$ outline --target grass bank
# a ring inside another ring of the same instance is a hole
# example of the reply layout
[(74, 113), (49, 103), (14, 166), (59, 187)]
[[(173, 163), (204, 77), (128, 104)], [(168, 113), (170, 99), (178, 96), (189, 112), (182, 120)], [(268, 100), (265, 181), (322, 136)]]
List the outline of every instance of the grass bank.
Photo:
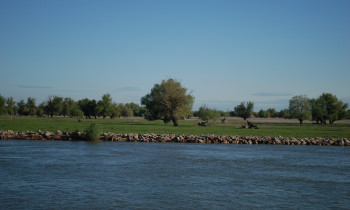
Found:
[(282, 122), (268, 121), (259, 122), (258, 119), (256, 123), (260, 129), (242, 129), (240, 127), (243, 122), (242, 120), (232, 119), (227, 120), (225, 124), (213, 124), (209, 127), (200, 127), (196, 126), (197, 120), (181, 120), (178, 127), (175, 127), (171, 124), (165, 124), (161, 121), (149, 121), (142, 119), (129, 118), (115, 119), (83, 119), (80, 123), (76, 119), (59, 117), (55, 118), (44, 118), (17, 116), (13, 117), (3, 115), (0, 119), (0, 130), (27, 131), (54, 131), (58, 130), (70, 132), (75, 130), (84, 131), (92, 123), (96, 123), (100, 124), (102, 128), (102, 132), (125, 133), (137, 133), (141, 134), (145, 133), (168, 134), (201, 135), (209, 135), (213, 134), (217, 135), (262, 136), (304, 137), (343, 138), (350, 138), (350, 123), (339, 123), (332, 125), (319, 125), (308, 123), (300, 126), (298, 123), (286, 121)]

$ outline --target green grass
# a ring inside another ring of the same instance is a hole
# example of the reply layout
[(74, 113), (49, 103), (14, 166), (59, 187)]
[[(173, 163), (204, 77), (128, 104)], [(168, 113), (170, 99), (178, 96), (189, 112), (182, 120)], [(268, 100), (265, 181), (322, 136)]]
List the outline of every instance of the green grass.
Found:
[(350, 138), (350, 123), (337, 124), (331, 125), (317, 125), (309, 123), (309, 124), (300, 125), (296, 123), (257, 123), (259, 129), (253, 130), (240, 128), (241, 122), (229, 122), (225, 125), (220, 124), (220, 123), (212, 125), (209, 127), (199, 127), (195, 126), (197, 121), (191, 120), (185, 120), (179, 121), (179, 126), (175, 127), (171, 124), (165, 124), (161, 121), (149, 121), (142, 119), (83, 119), (82, 122), (78, 122), (77, 119), (67, 118), (54, 118), (18, 117), (2, 116), (0, 119), (0, 130), (27, 131), (54, 131), (58, 130), (71, 132), (76, 130), (83, 131), (87, 129), (90, 124), (95, 122), (102, 126), (102, 132), (125, 133), (140, 133), (173, 134), (196, 135), (209, 135), (213, 134), (217, 135), (264, 136), (304, 137), (322, 137), (345, 138)]

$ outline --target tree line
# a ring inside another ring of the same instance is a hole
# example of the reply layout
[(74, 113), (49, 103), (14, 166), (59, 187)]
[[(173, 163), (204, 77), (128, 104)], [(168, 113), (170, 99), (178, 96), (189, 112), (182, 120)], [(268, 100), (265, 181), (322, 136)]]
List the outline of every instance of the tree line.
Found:
[(106, 94), (102, 96), (101, 100), (95, 101), (97, 100), (86, 98), (76, 101), (68, 97), (64, 98), (59, 96), (49, 96), (46, 101), (43, 102), (36, 106), (36, 101), (33, 97), (28, 97), (26, 101), (22, 100), (16, 103), (12, 97), (6, 99), (0, 95), (0, 116), (5, 114), (12, 115), (35, 116), (41, 117), (45, 115), (47, 116), (54, 117), (52, 116), (76, 117), (80, 118), (85, 116), (87, 118), (95, 117), (93, 118), (101, 117), (105, 118), (108, 116), (112, 118), (120, 117), (143, 116), (146, 111), (144, 108), (135, 103), (130, 103), (124, 104), (120, 103), (118, 104), (112, 101), (110, 94)]
[[(348, 104), (341, 101), (334, 95), (330, 93), (324, 93), (316, 99), (310, 99), (303, 95), (295, 96), (289, 100), (289, 108), (277, 112), (273, 107), (265, 111), (261, 110), (257, 113), (253, 112), (254, 106), (254, 102), (242, 102), (238, 105), (228, 114), (224, 114), (224, 116), (234, 116), (241, 117), (245, 120), (252, 116), (289, 118), (298, 119), (301, 125), (304, 120), (312, 120), (326, 125), (327, 121), (331, 124), (338, 120), (346, 118), (350, 118), (350, 110), (348, 110)], [(192, 106), (195, 98), (189, 93), (187, 93), (187, 89), (181, 86), (181, 83), (173, 79), (168, 79), (159, 84), (155, 84), (150, 93), (145, 96), (141, 99), (141, 103), (146, 107), (146, 119), (153, 120), (160, 119), (167, 123), (172, 119), (174, 126), (177, 126), (177, 118), (184, 118), (192, 114), (196, 115), (201, 119), (207, 122), (211, 120), (214, 121), (220, 118), (223, 112), (215, 109), (211, 109), (204, 105), (199, 108), (198, 112), (191, 112)]]
[[(234, 108), (234, 111), (229, 112), (229, 116), (235, 116), (243, 118), (245, 120), (253, 116), (263, 118), (273, 118), (298, 119), (301, 125), (305, 120), (311, 120), (316, 122), (316, 124), (328, 124), (326, 123), (332, 124), (338, 120), (346, 119), (350, 119), (350, 110), (348, 110), (348, 104), (341, 101), (334, 95), (330, 93), (324, 93), (315, 99), (309, 99), (304, 95), (300, 95), (292, 97), (289, 101), (289, 108), (278, 111), (277, 112), (274, 108), (270, 108), (266, 110), (260, 109), (258, 113), (253, 111), (254, 103), (252, 102), (242, 103)], [(218, 117), (220, 113), (216, 113), (215, 117), (207, 117), (209, 112), (219, 112), (214, 109), (210, 109), (201, 107), (200, 110), (208, 110), (202, 114), (199, 110), (199, 117), (204, 120), (213, 119)]]
[(261, 109), (259, 112), (254, 112), (254, 103), (250, 101), (244, 102), (234, 107), (232, 111), (226, 112), (210, 108), (203, 104), (198, 111), (192, 111), (192, 107), (194, 102), (194, 97), (182, 86), (180, 82), (173, 79), (164, 80), (159, 84), (155, 84), (150, 93), (141, 98), (141, 106), (135, 103), (119, 104), (113, 102), (110, 94), (104, 94), (101, 99), (97, 101), (86, 98), (76, 101), (70, 98), (64, 98), (57, 96), (49, 96), (47, 100), (36, 106), (36, 102), (34, 98), (29, 97), (26, 102), (22, 100), (17, 103), (11, 97), (6, 99), (0, 95), (0, 115), (8, 114), (9, 115), (20, 115), (41, 116), (46, 115), (52, 117), (56, 115), (75, 117), (81, 117), (85, 116), (87, 118), (108, 117), (112, 118), (121, 117), (141, 116), (149, 120), (162, 120), (166, 123), (172, 122), (174, 126), (178, 126), (178, 119), (188, 118), (192, 116), (198, 117), (204, 121), (215, 121), (222, 117), (232, 116), (241, 117), (245, 120), (253, 116), (264, 118), (276, 117), (290, 119), (298, 119), (301, 125), (306, 120), (312, 120), (317, 123), (328, 124), (332, 124), (336, 121), (341, 119), (350, 118), (350, 110), (348, 110), (348, 104), (341, 101), (334, 95), (330, 93), (324, 93), (316, 99), (310, 99), (303, 95), (294, 96), (289, 101), (289, 107), (280, 111), (270, 108), (266, 110)]

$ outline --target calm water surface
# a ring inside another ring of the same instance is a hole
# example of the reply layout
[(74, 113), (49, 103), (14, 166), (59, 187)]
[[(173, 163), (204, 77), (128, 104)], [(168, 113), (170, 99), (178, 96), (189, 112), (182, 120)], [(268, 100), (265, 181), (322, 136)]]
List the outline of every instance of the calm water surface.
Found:
[(82, 142), (1, 140), (0, 145), (0, 209), (115, 209), (119, 208), (136, 209), (298, 209), (350, 209), (350, 147), (247, 145), (216, 145), (161, 143), (128, 143), (106, 142), (96, 143)]

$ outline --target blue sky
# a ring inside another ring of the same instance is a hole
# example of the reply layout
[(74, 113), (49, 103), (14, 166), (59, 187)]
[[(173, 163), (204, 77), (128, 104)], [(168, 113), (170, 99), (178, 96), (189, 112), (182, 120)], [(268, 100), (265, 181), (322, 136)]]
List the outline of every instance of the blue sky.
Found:
[(83, 98), (100, 99), (104, 93), (110, 93), (116, 103), (140, 102), (140, 98), (149, 92), (154, 84), (169, 78), (177, 78), (195, 97), (195, 110), (202, 104), (224, 110), (231, 110), (242, 101), (254, 101), (256, 110), (272, 107), (278, 109), (287, 108), (289, 99), (295, 95), (304, 94), (314, 99), (324, 92), (332, 93), (345, 102), (350, 102), (350, 1), (346, 0), (226, 0), (95, 0), (0, 0), (0, 71), (1, 75), (0, 94), (5, 97), (13, 96), (16, 101), (30, 97), (36, 98), (38, 104), (50, 95), (57, 95), (78, 100)]

